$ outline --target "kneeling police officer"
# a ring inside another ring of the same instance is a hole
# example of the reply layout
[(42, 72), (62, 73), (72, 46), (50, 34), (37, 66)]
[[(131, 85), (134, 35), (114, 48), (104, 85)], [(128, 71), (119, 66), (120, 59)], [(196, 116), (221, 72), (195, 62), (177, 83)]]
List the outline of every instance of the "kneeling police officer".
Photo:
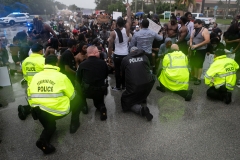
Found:
[(56, 65), (58, 60), (55, 55), (49, 55), (45, 61), (44, 71), (38, 73), (34, 76), (28, 89), (29, 102), (32, 108), (32, 113), (34, 120), (39, 119), (40, 123), (42, 124), (44, 128), (39, 139), (36, 143), (36, 146), (40, 149), (46, 154), (52, 153), (56, 150), (50, 143), (50, 139), (56, 129), (56, 120), (64, 117), (69, 114), (70, 110), (72, 110), (72, 113), (70, 129), (70, 133), (75, 133), (80, 125), (79, 121), (80, 107), (72, 103), (70, 108), (70, 100), (76, 101), (74, 88), (71, 82), (67, 77), (67, 76), (58, 71), (61, 70)]
[(108, 75), (108, 67), (105, 61), (99, 58), (100, 56), (98, 49), (96, 46), (89, 46), (87, 50), (87, 60), (81, 62), (77, 71), (77, 80), (80, 86), (79, 88), (80, 92), (82, 110), (83, 113), (86, 114), (88, 113), (88, 109), (86, 99), (87, 98), (93, 99), (94, 105), (100, 112), (100, 118), (102, 121), (107, 119), (107, 110), (105, 106), (104, 99), (104, 95), (106, 95), (108, 84), (104, 83)]

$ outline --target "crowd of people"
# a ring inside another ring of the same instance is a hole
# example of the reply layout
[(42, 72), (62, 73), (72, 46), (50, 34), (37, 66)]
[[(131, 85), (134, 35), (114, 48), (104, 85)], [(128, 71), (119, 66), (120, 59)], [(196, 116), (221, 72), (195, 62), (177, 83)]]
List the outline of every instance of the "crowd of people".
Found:
[[(215, 56), (214, 60), (205, 75), (205, 84), (211, 87), (206, 91), (206, 95), (212, 98), (222, 100), (228, 105), (231, 101), (231, 91), (233, 90), (237, 80), (237, 71), (239, 67), (240, 59), (240, 25), (238, 21), (240, 16), (236, 17), (226, 32), (222, 32), (215, 23), (211, 33), (204, 27), (204, 23), (199, 19), (193, 20), (191, 12), (188, 12), (177, 19), (175, 15), (172, 15), (170, 21), (162, 26), (161, 30), (158, 33), (148, 28), (150, 21), (143, 16), (139, 17), (134, 17), (128, 4), (126, 4), (127, 15), (124, 17), (118, 17), (115, 21), (110, 17), (108, 23), (98, 23), (92, 20), (76, 25), (71, 34), (66, 34), (61, 20), (58, 27), (61, 32), (58, 36), (54, 31), (56, 29), (45, 23), (41, 17), (35, 17), (33, 30), (29, 31), (20, 31), (13, 39), (13, 43), (9, 46), (13, 61), (17, 65), (21, 65), (20, 69), (10, 69), (10, 73), (13, 77), (15, 73), (22, 74), (24, 78), (21, 83), (27, 83), (27, 87), (28, 105), (18, 105), (18, 115), (21, 120), (25, 120), (27, 116), (31, 113), (34, 119), (40, 121), (44, 129), (36, 143), (37, 147), (47, 154), (51, 153), (55, 151), (55, 147), (50, 144), (51, 137), (56, 129), (56, 120), (64, 117), (72, 112), (70, 127), (70, 133), (75, 133), (80, 126), (79, 115), (81, 111), (85, 114), (88, 114), (88, 105), (86, 99), (92, 99), (95, 107), (100, 113), (100, 119), (104, 122), (107, 118), (107, 107), (104, 102), (104, 96), (108, 94), (108, 74), (115, 74), (115, 86), (111, 86), (111, 89), (118, 92), (123, 91), (121, 98), (121, 103), (123, 112), (132, 111), (146, 118), (150, 122), (153, 117), (147, 105), (147, 99), (157, 79), (159, 85), (156, 89), (162, 92), (169, 90), (181, 96), (187, 101), (192, 100), (193, 89), (189, 89), (189, 81), (194, 81), (194, 85), (200, 85), (203, 65), (205, 56), (211, 54)], [(158, 17), (147, 15), (156, 24), (161, 25)], [(235, 54), (235, 60), (227, 57), (226, 53)], [(2, 56), (4, 51), (3, 44), (0, 50)], [(221, 42), (222, 34), (226, 45)], [(4, 63), (9, 62), (5, 55)]]

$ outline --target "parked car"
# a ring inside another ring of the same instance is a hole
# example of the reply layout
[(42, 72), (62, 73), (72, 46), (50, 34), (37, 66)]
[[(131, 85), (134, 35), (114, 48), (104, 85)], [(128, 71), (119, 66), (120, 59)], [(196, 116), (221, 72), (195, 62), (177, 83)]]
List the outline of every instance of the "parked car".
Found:
[(212, 17), (207, 17), (202, 13), (192, 13), (192, 17), (194, 17), (196, 19), (200, 19), (204, 21), (206, 26), (207, 24), (209, 26), (211, 24), (212, 24), (216, 22), (216, 18)]
[(14, 12), (5, 17), (0, 18), (0, 24), (1, 24), (5, 26), (8, 24), (12, 26), (13, 25), (16, 23), (18, 23), (22, 24), (27, 22), (27, 18), (29, 17), (29, 14), (27, 13)]

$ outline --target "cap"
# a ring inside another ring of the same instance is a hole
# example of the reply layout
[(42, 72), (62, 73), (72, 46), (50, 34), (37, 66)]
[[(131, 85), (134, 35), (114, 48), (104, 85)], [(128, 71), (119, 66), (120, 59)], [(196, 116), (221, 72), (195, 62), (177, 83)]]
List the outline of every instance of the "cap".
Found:
[(31, 48), (32, 52), (38, 52), (43, 49), (43, 46), (37, 43), (35, 44), (33, 44)]
[(79, 31), (75, 29), (71, 32), (74, 34), (77, 34), (78, 32)]
[(130, 50), (130, 52), (133, 52), (138, 49), (138, 48), (134, 46), (134, 48), (133, 46)]

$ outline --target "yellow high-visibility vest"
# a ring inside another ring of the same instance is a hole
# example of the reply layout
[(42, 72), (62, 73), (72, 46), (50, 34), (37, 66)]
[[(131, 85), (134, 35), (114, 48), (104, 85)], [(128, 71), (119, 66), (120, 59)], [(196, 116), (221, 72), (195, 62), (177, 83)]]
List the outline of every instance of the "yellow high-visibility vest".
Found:
[(160, 76), (158, 78), (159, 81), (167, 88), (172, 91), (187, 90), (189, 85), (189, 76), (188, 63), (188, 59), (185, 54), (180, 51), (174, 51), (174, 52), (166, 54), (164, 57), (163, 62), (163, 69)]
[(43, 70), (44, 68), (45, 63), (45, 59), (42, 55), (35, 53), (33, 53), (23, 61), (22, 65), (22, 69), (24, 77), (24, 79), (28, 82), (28, 86), (30, 85), (32, 78), (35, 74)]
[(224, 55), (214, 58), (214, 62), (212, 63), (210, 67), (207, 71), (205, 75), (205, 84), (209, 86), (213, 86), (217, 89), (222, 86), (225, 85), (228, 90), (233, 90), (236, 83), (236, 79), (237, 79), (236, 75), (236, 71), (239, 69), (239, 65), (232, 59), (226, 57), (226, 55)]
[(53, 115), (58, 116), (63, 116), (69, 113), (70, 111), (70, 100), (71, 100), (75, 97), (75, 93), (74, 88), (71, 82), (67, 77), (67, 76), (63, 74), (60, 72), (60, 68), (55, 66), (49, 65), (45, 65), (44, 67), (44, 71), (38, 72), (40, 73), (35, 74), (28, 88), (28, 97), (29, 103), (31, 107), (35, 107), (39, 106), (41, 110), (43, 110)]

